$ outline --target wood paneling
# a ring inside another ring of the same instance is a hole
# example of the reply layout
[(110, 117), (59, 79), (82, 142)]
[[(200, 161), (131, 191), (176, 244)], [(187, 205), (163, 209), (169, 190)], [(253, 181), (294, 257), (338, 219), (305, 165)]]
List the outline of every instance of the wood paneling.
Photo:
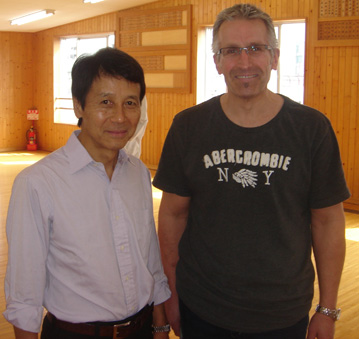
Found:
[[(39, 109), (40, 117), (37, 127), (39, 134), (39, 145), (41, 149), (52, 151), (63, 145), (76, 126), (53, 124), (53, 49), (54, 41), (58, 36), (107, 32), (115, 31), (117, 26), (116, 19), (118, 12), (58, 27), (31, 35), (15, 34), (0, 33), (1, 68), (0, 73), (2, 81), (0, 98), (1, 102), (0, 126), (2, 133), (0, 137), (1, 147), (13, 147), (20, 150), (25, 144), (24, 134), (29, 124), (24, 118), (27, 109), (35, 106)], [(357, 40), (345, 41), (345, 45), (339, 41), (335, 44), (330, 41), (322, 40), (318, 42), (318, 24), (323, 18), (318, 18), (319, 0), (256, 0), (252, 2), (267, 12), (275, 20), (306, 19), (307, 23), (306, 67), (305, 76), (305, 104), (320, 110), (330, 118), (337, 135), (343, 161), (343, 165), (352, 197), (346, 206), (359, 210), (359, 157), (354, 155), (359, 154), (358, 62), (358, 47)], [(150, 168), (156, 168), (159, 160), (164, 140), (175, 113), (196, 104), (196, 72), (197, 36), (199, 28), (213, 24), (219, 11), (239, 2), (235, 0), (161, 0), (136, 8), (140, 10), (158, 10), (169, 7), (192, 5), (191, 68), (191, 91), (187, 93), (170, 93), (164, 92), (147, 93), (149, 122), (143, 141), (142, 158)], [(358, 16), (354, 13), (349, 19), (358, 21)], [(24, 66), (28, 67), (22, 72), (18, 71)]]
[(33, 107), (33, 86), (35, 81), (34, 74), (34, 57), (33, 59), (34, 38), (32, 34), (0, 32), (0, 79), (1, 83), (0, 88), (0, 151), (23, 149), (26, 147), (26, 132), (29, 128), (32, 122), (27, 121), (27, 110)]
[[(141, 10), (124, 11), (119, 13), (118, 24), (118, 30), (116, 36), (116, 46), (135, 57), (144, 69), (147, 92), (158, 92), (189, 93), (191, 81), (191, 21), (192, 15), (190, 5), (139, 11)], [(178, 62), (172, 62), (177, 59), (182, 61)]]

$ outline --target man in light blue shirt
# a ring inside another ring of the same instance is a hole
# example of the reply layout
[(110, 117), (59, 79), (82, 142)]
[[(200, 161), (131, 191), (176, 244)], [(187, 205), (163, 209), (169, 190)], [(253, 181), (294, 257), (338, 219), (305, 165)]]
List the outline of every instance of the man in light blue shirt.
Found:
[(15, 181), (8, 211), (7, 228), (9, 255), (5, 286), (7, 306), (4, 316), (14, 326), (16, 338), (38, 338), (43, 316), (43, 306), (47, 311), (43, 324), (41, 338), (77, 338), (148, 338), (167, 339), (169, 329), (162, 304), (171, 296), (162, 266), (153, 215), (150, 173), (139, 159), (126, 153), (123, 148), (134, 134), (140, 117), (140, 106), (145, 94), (144, 74), (141, 66), (129, 55), (116, 49), (106, 48), (91, 56), (82, 56), (75, 63), (72, 71), (74, 108), (81, 129), (72, 134), (66, 145), (20, 173)]

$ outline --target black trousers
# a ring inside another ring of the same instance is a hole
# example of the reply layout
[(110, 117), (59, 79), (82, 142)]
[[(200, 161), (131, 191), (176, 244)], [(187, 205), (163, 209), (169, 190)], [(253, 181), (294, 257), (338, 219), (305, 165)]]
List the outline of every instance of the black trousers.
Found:
[(309, 320), (308, 316), (305, 317), (296, 324), (288, 328), (281, 329), (262, 333), (240, 333), (221, 328), (211, 324), (205, 321), (196, 315), (180, 300), (181, 328), (182, 335), (181, 336), (182, 339), (231, 339), (235, 338), (242, 339), (306, 339), (307, 328)]
[[(41, 335), (41, 339), (112, 339), (112, 337), (96, 336), (91, 336), (79, 334), (72, 332), (66, 331), (53, 325), (45, 315), (43, 323)], [(144, 325), (136, 333), (126, 338), (131, 339), (153, 339), (152, 328), (152, 316), (149, 316)]]

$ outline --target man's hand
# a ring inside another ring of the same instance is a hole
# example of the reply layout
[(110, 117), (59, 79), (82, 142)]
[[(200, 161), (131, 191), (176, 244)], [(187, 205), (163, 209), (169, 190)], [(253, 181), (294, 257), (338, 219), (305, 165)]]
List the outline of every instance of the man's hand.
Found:
[(325, 315), (319, 313), (315, 313), (312, 318), (309, 325), (307, 339), (334, 339), (335, 327), (335, 321), (329, 317)]
[(180, 336), (180, 319), (179, 304), (178, 300), (177, 293), (173, 296), (173, 294), (170, 299), (165, 302), (165, 306), (167, 318), (176, 336)]
[[(153, 315), (153, 325), (159, 327), (160, 327), (164, 326), (168, 324), (168, 321), (166, 317), (164, 303), (160, 303), (162, 304), (156, 305), (154, 306)], [(169, 337), (169, 332), (158, 332), (154, 333), (154, 339), (168, 339)]]
[(157, 332), (159, 333), (154, 333), (153, 338), (156, 339), (169, 339), (169, 332)]
[(14, 326), (15, 338), (18, 339), (38, 339), (38, 334), (36, 333), (25, 331)]

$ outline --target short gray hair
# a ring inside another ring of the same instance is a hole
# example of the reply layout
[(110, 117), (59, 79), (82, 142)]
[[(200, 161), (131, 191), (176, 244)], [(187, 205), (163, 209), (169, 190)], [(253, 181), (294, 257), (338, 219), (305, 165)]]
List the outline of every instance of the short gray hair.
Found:
[(212, 51), (216, 54), (219, 50), (218, 34), (220, 27), (224, 22), (239, 19), (251, 20), (258, 19), (262, 20), (266, 26), (269, 40), (269, 45), (273, 48), (277, 48), (277, 41), (274, 29), (273, 21), (269, 15), (261, 10), (255, 6), (250, 4), (237, 4), (221, 11), (218, 15), (215, 23), (213, 27), (213, 36)]

